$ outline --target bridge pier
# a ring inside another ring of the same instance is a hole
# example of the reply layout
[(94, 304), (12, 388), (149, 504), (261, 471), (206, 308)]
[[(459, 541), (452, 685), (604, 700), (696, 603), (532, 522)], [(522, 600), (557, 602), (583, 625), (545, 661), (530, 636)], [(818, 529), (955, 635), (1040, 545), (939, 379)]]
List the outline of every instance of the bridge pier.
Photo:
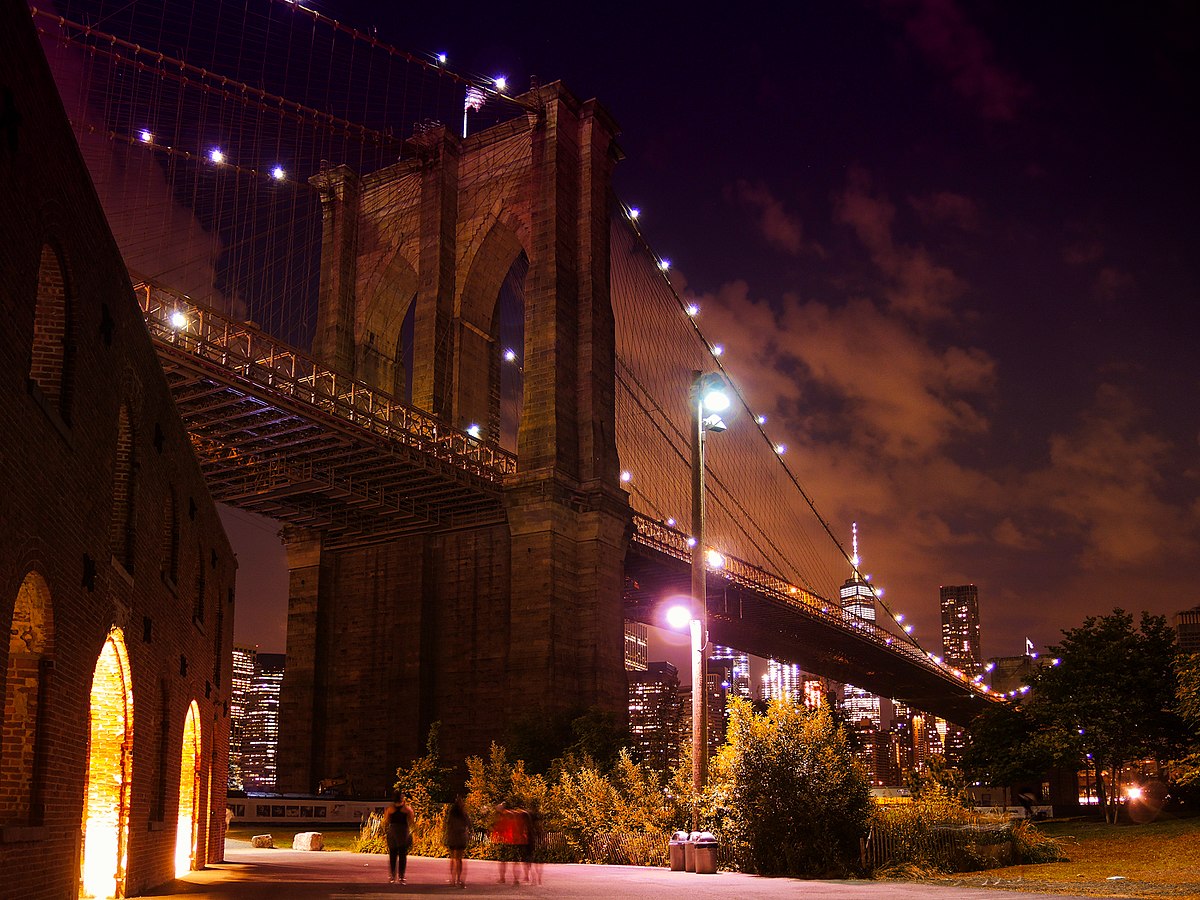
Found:
[[(315, 356), (389, 392), (388, 376), (411, 364), (412, 402), (462, 428), (468, 419), (493, 425), (483, 439), (497, 441), (499, 365), (498, 291), (516, 259), (525, 254), (523, 385), (517, 436), (518, 472), (504, 484), (504, 523), (442, 532), (434, 526), (387, 540), (332, 546), (311, 535), (291, 534), (288, 655), (281, 710), (280, 788), (310, 791), (321, 778), (347, 775), (358, 793), (381, 795), (391, 788), (396, 767), (421, 754), (430, 723), (440, 720), (442, 754), (451, 764), (487, 751), (491, 740), (504, 741), (513, 722), (595, 707), (625, 716), (622, 617), (623, 564), (630, 534), (628, 495), (621, 489), (615, 438), (615, 335), (609, 291), (610, 176), (617, 159), (616, 126), (596, 101), (581, 103), (557, 83), (521, 96), (530, 114), (461, 141), (445, 129), (430, 130), (410, 143), (416, 157), (361, 178), (342, 166), (313, 178), (322, 194), (325, 224)], [(414, 347), (411, 362), (401, 358), (397, 336), (411, 311)]]

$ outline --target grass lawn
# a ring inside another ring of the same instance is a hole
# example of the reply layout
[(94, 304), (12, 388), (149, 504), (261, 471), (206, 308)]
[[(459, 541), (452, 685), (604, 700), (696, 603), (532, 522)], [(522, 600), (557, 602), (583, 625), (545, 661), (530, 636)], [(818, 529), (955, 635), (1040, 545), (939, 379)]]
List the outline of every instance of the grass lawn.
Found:
[(343, 824), (322, 826), (300, 824), (281, 826), (277, 824), (262, 824), (258, 825), (235, 823), (228, 829), (227, 838), (249, 842), (253, 836), (261, 834), (271, 834), (276, 848), (290, 848), (294, 834), (307, 830), (318, 831), (324, 836), (325, 850), (351, 850), (353, 841), (359, 833), (359, 826)]
[(942, 883), (1098, 896), (1152, 898), (1163, 897), (1200, 897), (1200, 818), (1165, 818), (1143, 825), (1129, 824), (1107, 825), (1097, 821), (1079, 820), (1047, 823), (1038, 826), (1043, 832), (1059, 841), (1069, 861), (1065, 862), (1005, 867), (981, 873), (962, 873), (935, 880)]

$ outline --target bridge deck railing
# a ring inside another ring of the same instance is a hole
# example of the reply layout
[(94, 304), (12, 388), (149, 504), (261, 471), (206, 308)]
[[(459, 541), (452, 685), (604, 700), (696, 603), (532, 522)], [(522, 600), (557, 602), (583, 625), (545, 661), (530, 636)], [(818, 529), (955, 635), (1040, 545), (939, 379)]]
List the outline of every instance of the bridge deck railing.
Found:
[(324, 411), (342, 421), (434, 457), (496, 484), (517, 471), (517, 459), (513, 454), (446, 425), (430, 415), (346, 375), (329, 369), (313, 358), (273, 338), (254, 327), (199, 304), (182, 295), (145, 281), (136, 284), (136, 291), (151, 337), (274, 393)]
[[(807, 614), (822, 618), (842, 628), (849, 629), (894, 653), (900, 654), (944, 677), (958, 681), (965, 687), (983, 693), (984, 689), (979, 685), (971, 683), (962, 673), (938, 661), (928, 653), (904, 641), (872, 622), (844, 611), (839, 604), (825, 599), (810, 590), (792, 584), (782, 578), (735, 557), (724, 555), (724, 562), (719, 569), (709, 568), (731, 582), (751, 589), (786, 604), (802, 608)], [(634, 519), (638, 541), (668, 555), (684, 561), (690, 561), (692, 552), (688, 536), (677, 529), (640, 514), (635, 514)]]

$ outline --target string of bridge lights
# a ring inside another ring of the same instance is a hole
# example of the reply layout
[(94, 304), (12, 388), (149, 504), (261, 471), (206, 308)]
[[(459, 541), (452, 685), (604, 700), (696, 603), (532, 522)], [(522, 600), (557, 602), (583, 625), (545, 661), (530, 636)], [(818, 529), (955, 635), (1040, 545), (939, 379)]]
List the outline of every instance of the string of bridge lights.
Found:
[[(702, 343), (712, 356), (715, 366), (747, 411), (751, 412), (762, 437), (772, 448), (780, 464), (854, 570), (868, 586), (875, 598), (915, 647), (924, 652), (929, 660), (964, 683), (966, 687), (984, 694), (993, 694), (1013, 698), (1028, 692), (1029, 686), (1008, 693), (996, 692), (982, 682), (983, 673), (972, 677), (946, 663), (943, 658), (930, 651), (924, 651), (914, 634), (914, 625), (905, 622), (905, 613), (891, 611), (883, 601), (884, 589), (871, 583), (871, 575), (859, 573), (856, 560), (847, 555), (825, 521), (816, 510), (812, 500), (799, 484), (783, 457), (787, 450), (786, 443), (773, 441), (766, 431), (767, 415), (753, 413), (744, 395), (721, 362), (726, 350), (722, 344), (710, 342), (701, 329), (697, 320), (701, 311), (699, 303), (694, 300), (684, 301), (670, 282), (671, 259), (653, 252), (640, 229), (642, 210), (635, 206), (624, 206), (625, 215), (644, 248), (649, 252), (666, 284), (693, 326)], [(719, 550), (708, 548), (705, 553), (708, 569), (724, 568), (726, 558)], [(620, 476), (622, 483), (629, 484), (633, 478), (632, 471), (623, 470)], [(676, 519), (667, 517), (664, 524), (671, 529), (676, 529)], [(697, 541), (689, 535), (686, 546), (693, 548)], [(890, 635), (884, 642), (889, 645), (894, 641)], [(1053, 664), (1058, 665), (1060, 661), (1056, 659)], [(990, 671), (992, 667), (990, 663), (986, 671)]]
[[(799, 484), (783, 457), (788, 449), (786, 443), (772, 440), (766, 431), (767, 415), (754, 413), (722, 362), (725, 352), (723, 344), (710, 342), (699, 327), (700, 305), (694, 299), (685, 303), (670, 283), (671, 259), (655, 254), (649, 247), (639, 227), (642, 211), (639, 207), (627, 206), (624, 211), (636, 235), (653, 257), (657, 268), (674, 297), (692, 324), (703, 345), (710, 354), (718, 371), (746, 409), (751, 412), (760, 434), (771, 448), (785, 472), (809, 505), (830, 536), (857, 573), (857, 566), (845, 552), (825, 521), (817, 512), (812, 500)], [(468, 112), (481, 108), (488, 100), (499, 99), (516, 102), (507, 92), (507, 78), (502, 74), (486, 80), (472, 81), (447, 70), (448, 54), (440, 52), (430, 56), (431, 63), (467, 86), (464, 101), (463, 135), (466, 136)], [(204, 155), (214, 166), (232, 168), (235, 172), (267, 177), (272, 182), (307, 186), (306, 182), (289, 178), (289, 173), (280, 162), (264, 170), (236, 165), (230, 160), (227, 150), (217, 145), (209, 148)], [(904, 634), (918, 649), (922, 649), (903, 613), (893, 613), (882, 601), (884, 590), (872, 584), (870, 574), (862, 576), (873, 594)], [(181, 155), (189, 159), (197, 155), (158, 142), (150, 128), (141, 128), (130, 143), (137, 142), (160, 151)], [(986, 693), (992, 693), (991, 689), (982, 683), (982, 673), (971, 679), (964, 673), (946, 664), (942, 658), (928, 651), (928, 658), (972, 687)], [(725, 566), (727, 557), (714, 547), (705, 550), (707, 567), (717, 571)], [(522, 371), (519, 355), (510, 347), (501, 352), (503, 360)], [(482, 427), (477, 423), (469, 423), (464, 432), (473, 439), (483, 440)], [(620, 477), (622, 484), (630, 484), (634, 477), (630, 470), (622, 470)], [(183, 327), (182, 314), (177, 312), (171, 321), (175, 328)], [(664, 523), (670, 529), (677, 530), (677, 521), (669, 516)], [(696, 545), (696, 539), (689, 535), (685, 541), (690, 549)], [(1010, 698), (1029, 690), (1025, 688), (1007, 693)]]

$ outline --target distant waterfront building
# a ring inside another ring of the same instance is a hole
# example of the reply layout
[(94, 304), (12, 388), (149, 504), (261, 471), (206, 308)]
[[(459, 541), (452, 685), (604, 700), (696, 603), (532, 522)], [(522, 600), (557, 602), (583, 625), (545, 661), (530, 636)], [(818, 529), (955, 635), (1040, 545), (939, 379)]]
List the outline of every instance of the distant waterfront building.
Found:
[(715, 753), (725, 742), (728, 730), (728, 701), (731, 696), (732, 670), (718, 663), (710, 663), (706, 670), (707, 734), (710, 756)]
[(1172, 623), (1175, 627), (1180, 653), (1200, 653), (1200, 604), (1191, 609), (1178, 612), (1173, 616)]
[(643, 671), (633, 670), (628, 673), (629, 687), (628, 714), (632, 744), (642, 760), (655, 769), (664, 771), (674, 764), (678, 751), (678, 726), (681, 716), (681, 698), (677, 667), (666, 661), (649, 663)]
[(247, 695), (242, 728), (242, 778), (244, 789), (251, 791), (275, 791), (277, 786), (277, 763), (279, 724), (279, 699), (286, 658), (284, 654), (257, 653), (255, 659), (255, 670)]
[(646, 624), (625, 619), (624, 626), (624, 659), (626, 671), (646, 671), (648, 655), (648, 628)]
[(753, 694), (750, 672), (750, 659), (747, 653), (733, 648), (714, 644), (712, 653), (709, 659), (709, 664), (723, 666), (729, 669), (729, 694), (744, 699), (751, 699)]
[(769, 657), (767, 672), (763, 677), (762, 690), (762, 699), (768, 702), (775, 699), (783, 699), (798, 705), (805, 703), (804, 686), (804, 673), (799, 664), (784, 661)]
[(229, 702), (230, 724), (230, 740), (228, 786), (229, 790), (244, 790), (243, 755), (247, 705), (254, 676), (257, 652), (251, 648), (234, 647), (232, 654), (233, 658), (231, 688)]
[[(853, 627), (859, 620), (874, 624), (876, 617), (875, 593), (860, 571), (859, 564), (857, 522), (852, 525), (852, 573), (839, 591), (844, 617)], [(847, 683), (843, 688), (841, 704), (848, 722), (859, 728), (866, 721), (877, 730), (882, 726), (879, 696)]]
[(961, 671), (972, 678), (983, 670), (983, 658), (981, 653), (978, 590), (975, 584), (961, 585), (943, 585), (940, 589), (941, 627), (943, 658), (946, 664)]

